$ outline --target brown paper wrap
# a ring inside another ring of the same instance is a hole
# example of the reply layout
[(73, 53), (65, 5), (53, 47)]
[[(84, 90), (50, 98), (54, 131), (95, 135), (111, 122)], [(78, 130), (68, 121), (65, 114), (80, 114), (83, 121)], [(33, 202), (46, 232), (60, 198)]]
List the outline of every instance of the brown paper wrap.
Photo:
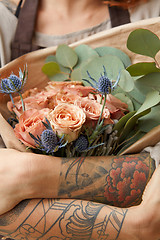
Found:
[[(102, 46), (110, 46), (118, 48), (124, 51), (131, 58), (132, 62), (144, 61), (150, 61), (151, 59), (144, 56), (138, 55), (131, 52), (127, 49), (126, 45), (127, 39), (130, 33), (134, 30), (138, 28), (145, 28), (150, 30), (157, 34), (160, 38), (160, 18), (154, 18), (152, 19), (144, 20), (134, 23), (127, 24), (119, 27), (104, 31), (70, 45), (73, 48), (81, 44), (87, 44), (94, 48)], [(0, 69), (0, 74), (1, 78), (8, 77), (11, 73), (18, 74), (19, 68), (23, 69), (27, 63), (28, 69), (28, 80), (24, 90), (35, 87), (42, 88), (46, 85), (48, 80), (46, 76), (42, 73), (41, 69), (47, 56), (55, 53), (57, 47), (51, 47), (45, 49), (36, 51), (22, 56), (6, 65)], [(7, 95), (0, 94), (0, 113), (1, 111), (0, 120), (0, 133), (2, 136), (5, 143), (8, 148), (14, 148), (23, 151), (25, 150), (24, 146), (20, 143), (14, 135), (13, 129), (9, 125), (5, 120), (9, 117), (10, 114), (6, 107), (6, 103), (9, 99)], [(147, 134), (141, 139), (123, 152), (123, 154), (138, 153), (143, 149), (148, 146), (153, 145), (160, 141), (160, 125)]]

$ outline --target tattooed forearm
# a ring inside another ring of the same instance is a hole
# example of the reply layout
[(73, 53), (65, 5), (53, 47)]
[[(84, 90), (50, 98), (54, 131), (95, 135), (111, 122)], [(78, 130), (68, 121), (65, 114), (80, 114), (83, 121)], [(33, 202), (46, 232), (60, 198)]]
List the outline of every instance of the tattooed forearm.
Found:
[[(62, 200), (44, 199), (39, 200), (31, 200), (21, 213), (14, 222), (10, 222), (10, 225), (4, 226), (1, 225), (1, 233), (11, 238), (16, 239), (22, 239), (26, 240), (30, 239), (45, 239), (43, 240), (52, 239), (58, 239), (62, 240), (66, 239), (75, 240), (82, 240), (113, 239), (117, 239), (120, 233), (126, 215), (128, 210), (116, 208), (104, 205), (105, 204), (94, 203), (86, 201), (74, 200)], [(17, 209), (12, 210), (15, 211), (15, 217), (16, 215)]]
[(58, 197), (75, 198), (93, 200), (108, 204), (115, 205), (113, 206), (127, 207), (139, 203), (141, 199), (142, 194), (147, 183), (154, 171), (155, 167), (154, 162), (147, 153), (134, 155), (117, 157), (113, 156), (106, 158), (93, 157), (85, 159), (86, 158), (82, 157), (74, 159), (63, 159), (62, 164), (62, 168), (60, 176), (60, 181), (59, 192)]
[(7, 213), (2, 215), (1, 217), (0, 215), (0, 226), (5, 226), (9, 225), (15, 221), (23, 211), (30, 201), (31, 200), (26, 200), (24, 201), (23, 201), (19, 204), (17, 205), (15, 209), (13, 209)]

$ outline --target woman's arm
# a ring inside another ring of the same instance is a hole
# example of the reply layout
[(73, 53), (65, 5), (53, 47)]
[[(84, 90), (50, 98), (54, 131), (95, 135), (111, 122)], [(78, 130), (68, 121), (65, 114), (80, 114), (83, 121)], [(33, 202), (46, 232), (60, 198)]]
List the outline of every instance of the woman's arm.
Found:
[(0, 217), (0, 233), (6, 236), (15, 239), (44, 239), (42, 240), (51, 239), (80, 239), (87, 240), (110, 239), (129, 240), (127, 239), (136, 240), (156, 240), (160, 238), (160, 231), (159, 227), (160, 223), (160, 190), (159, 186), (160, 182), (160, 166), (155, 172), (150, 182), (147, 186), (142, 203), (138, 206), (127, 208), (118, 208), (93, 202), (79, 200), (51, 199), (42, 199), (26, 200), (17, 205), (13, 210), (5, 214)]
[(107, 157), (100, 157), (64, 159), (35, 154), (26, 153), (22, 153), (15, 150), (1, 149), (0, 154), (0, 214), (4, 213), (12, 208), (22, 200), (34, 198), (62, 198), (79, 199), (95, 201), (121, 207), (126, 207), (138, 204), (141, 200), (142, 193), (154, 170), (154, 161), (150, 158), (148, 153), (119, 157), (113, 156)]

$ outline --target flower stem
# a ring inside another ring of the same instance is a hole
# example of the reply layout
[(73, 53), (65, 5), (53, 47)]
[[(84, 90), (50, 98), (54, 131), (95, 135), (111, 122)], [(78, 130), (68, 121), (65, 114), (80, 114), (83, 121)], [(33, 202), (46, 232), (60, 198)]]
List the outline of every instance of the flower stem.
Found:
[(12, 95), (13, 94), (9, 94), (11, 100), (13, 104), (13, 107), (15, 107), (14, 101)]
[(25, 111), (25, 106), (22, 95), (20, 92), (18, 92), (21, 99), (23, 112)]
[[(107, 94), (105, 92), (104, 99), (104, 100), (101, 112), (100, 116), (98, 120), (97, 126), (98, 126), (101, 120), (103, 112), (105, 106)], [(103, 94), (102, 97), (103, 99)]]

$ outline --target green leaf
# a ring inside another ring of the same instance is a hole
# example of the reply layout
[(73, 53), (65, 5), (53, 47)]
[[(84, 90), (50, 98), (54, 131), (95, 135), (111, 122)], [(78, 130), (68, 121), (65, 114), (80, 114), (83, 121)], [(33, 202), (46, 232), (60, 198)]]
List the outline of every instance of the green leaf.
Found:
[(160, 96), (158, 91), (154, 90), (152, 91), (150, 91), (146, 96), (146, 98), (144, 102), (135, 115), (137, 115), (141, 113), (142, 112), (143, 112), (148, 109), (151, 108), (156, 105), (160, 102)]
[(46, 64), (48, 62), (55, 62), (59, 65), (61, 72), (69, 75), (71, 71), (70, 69), (59, 64), (57, 60), (55, 55), (52, 55), (48, 56), (45, 60)]
[(129, 36), (127, 41), (127, 45), (128, 49), (135, 53), (147, 56), (154, 58), (155, 58), (155, 56), (158, 52), (160, 49), (160, 41), (157, 35), (150, 31), (151, 30), (143, 29), (137, 29), (133, 31), (132, 31)]
[(122, 69), (120, 76), (119, 86), (126, 92), (128, 92), (132, 91), (134, 87), (134, 83), (133, 79), (130, 75), (128, 71), (124, 69)]
[(76, 53), (73, 49), (68, 46), (64, 44), (60, 45), (59, 45), (56, 51), (56, 58), (59, 64), (60, 64), (65, 67), (67, 67), (71, 69), (76, 65), (78, 61), (78, 57)]
[(136, 112), (137, 111), (132, 111), (134, 112), (130, 112), (123, 116), (115, 125), (113, 129), (114, 130), (118, 130), (118, 132), (119, 134), (124, 127), (126, 123)]
[(145, 99), (145, 95), (142, 94), (136, 86), (135, 86), (133, 90), (130, 92), (126, 94), (131, 100), (134, 106), (134, 109), (137, 110), (138, 110), (143, 103)]
[(98, 56), (98, 53), (90, 47), (88, 45), (82, 44), (78, 46), (74, 49), (74, 50), (78, 56), (78, 63), (75, 68), (78, 68), (83, 62), (87, 60)]
[(52, 62), (57, 62), (56, 57), (55, 55), (50, 55), (45, 59), (45, 63)]
[[(71, 74), (71, 81), (79, 81), (83, 82), (82, 79), (83, 79), (83, 75), (87, 73), (83, 71), (84, 68), (86, 72), (86, 66), (89, 62), (93, 60), (93, 58), (88, 58), (87, 60), (83, 61), (79, 67), (74, 68)], [(86, 82), (83, 83), (85, 86), (88, 85)]]
[(100, 55), (99, 56), (109, 55), (113, 55), (118, 57), (123, 63), (125, 67), (129, 67), (127, 66), (131, 65), (131, 61), (128, 55), (119, 49), (113, 47), (109, 47), (105, 46), (106, 47), (101, 47), (95, 48), (96, 52)]
[[(103, 66), (106, 68), (107, 76), (110, 80), (116, 81), (118, 76), (122, 69), (124, 69), (124, 66), (122, 62), (118, 57), (110, 55), (106, 55), (102, 57), (96, 57), (93, 59), (87, 64), (81, 68), (82, 74), (82, 78), (91, 81), (87, 73), (87, 71), (90, 73), (91, 77), (98, 81), (101, 76), (102, 73), (103, 75)], [(84, 84), (87, 85), (85, 82), (84, 80)]]
[(124, 94), (122, 93), (118, 93), (114, 95), (116, 97), (122, 101), (123, 102), (127, 104), (128, 105), (128, 109), (130, 112), (134, 111), (134, 107), (132, 102), (131, 99)]
[(74, 70), (73, 71), (71, 74), (71, 81), (82, 81), (82, 72), (80, 68), (77, 68)]
[(160, 91), (160, 73), (151, 73), (149, 74), (148, 74), (140, 78), (135, 81), (135, 85), (139, 90), (141, 93), (141, 94), (145, 95), (152, 90), (155, 90)]
[(141, 63), (137, 63), (132, 65), (127, 68), (127, 70), (131, 75), (132, 76), (140, 76), (155, 72), (160, 72), (160, 69), (157, 68), (155, 62), (139, 62)]
[(139, 130), (139, 129), (135, 128), (137, 129), (135, 129), (131, 132), (130, 133), (126, 141), (124, 139), (124, 142), (120, 144), (120, 147), (118, 148), (118, 152), (116, 152), (116, 155), (119, 155), (120, 154), (126, 149), (141, 138), (145, 135), (145, 133), (140, 131)]
[(160, 125), (160, 105), (158, 105), (152, 108), (150, 113), (143, 117), (139, 120), (139, 129), (140, 129), (145, 132), (148, 132), (153, 128), (159, 125)]
[(134, 86), (134, 88), (131, 92), (127, 92), (123, 91), (123, 89), (122, 88), (118, 86), (112, 93), (114, 95), (121, 93), (122, 93), (128, 97), (132, 102), (134, 107), (134, 111), (135, 110), (137, 111), (143, 103), (145, 99), (145, 95), (144, 95), (138, 90), (136, 86)]
[(144, 110), (144, 111), (134, 115), (129, 119), (123, 129), (123, 131), (119, 139), (119, 142), (121, 142), (125, 139), (127, 139), (127, 138), (132, 130), (133, 130), (137, 123), (138, 119), (144, 116), (150, 112), (152, 110), (150, 109), (146, 109), (148, 110)]
[(64, 81), (69, 79), (69, 75), (68, 75), (61, 73), (62, 74), (57, 74), (49, 77), (50, 80), (53, 81)]
[(59, 65), (55, 62), (47, 62), (49, 63), (45, 63), (42, 68), (42, 72), (46, 74), (48, 76), (52, 76), (58, 73), (62, 73), (61, 72)]

